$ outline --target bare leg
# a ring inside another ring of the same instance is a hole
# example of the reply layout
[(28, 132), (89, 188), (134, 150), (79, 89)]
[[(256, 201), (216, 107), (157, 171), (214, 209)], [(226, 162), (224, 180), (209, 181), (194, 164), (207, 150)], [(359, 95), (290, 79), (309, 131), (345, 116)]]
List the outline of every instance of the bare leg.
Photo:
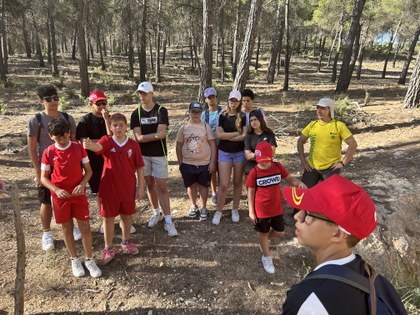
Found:
[(130, 238), (130, 231), (132, 223), (132, 215), (124, 215), (120, 214), (121, 222), (122, 236), (122, 240), (125, 241), (129, 240)]
[(264, 233), (258, 232), (259, 241), (263, 252), (263, 255), (267, 257), (268, 256), (272, 256), (270, 255), (269, 244), (269, 233)]
[(192, 206), (195, 205), (197, 205), (197, 183), (194, 183), (194, 184), (187, 188), (187, 193), (188, 195)]
[(226, 201), (226, 197), (229, 189), (230, 184), (230, 180), (232, 169), (233, 163), (229, 162), (219, 162), (219, 187), (217, 199), (217, 211), (222, 212)]
[(68, 221), (68, 222), (61, 224), (62, 227), (63, 237), (66, 247), (70, 255), (70, 257), (77, 257), (77, 254), (76, 247), (73, 235), (73, 220)]
[(77, 220), (79, 229), (82, 236), (82, 242), (84, 250), (84, 253), (85, 257), (92, 258), (92, 236), (91, 231), (90, 224), (89, 220), (85, 221)]
[(234, 162), (233, 165), (234, 172), (233, 179), (233, 209), (238, 209), (242, 193), (242, 186), (243, 180), (242, 182), (244, 171), (244, 163), (240, 162)]
[(149, 201), (153, 209), (157, 209), (159, 206), (158, 199), (158, 195), (155, 186), (155, 178), (152, 176), (145, 176), (145, 179), (147, 187), (147, 193)]
[(114, 229), (114, 223), (115, 217), (111, 217), (107, 218), (104, 217), (103, 219), (104, 231), (104, 236), (105, 246), (106, 248), (111, 247), (113, 243)]
[(157, 192), (157, 196), (159, 201), (159, 203), (164, 214), (165, 215), (169, 215), (171, 214), (170, 205), (169, 194), (167, 186), (167, 179), (155, 178), (155, 183), (156, 183), (155, 187)]
[(208, 197), (208, 187), (197, 184), (199, 193), (200, 195), (201, 208), (206, 208), (207, 201)]
[(42, 203), (40, 207), (40, 213), (42, 228), (45, 231), (50, 229), (51, 222), (52, 218), (52, 206), (49, 204)]

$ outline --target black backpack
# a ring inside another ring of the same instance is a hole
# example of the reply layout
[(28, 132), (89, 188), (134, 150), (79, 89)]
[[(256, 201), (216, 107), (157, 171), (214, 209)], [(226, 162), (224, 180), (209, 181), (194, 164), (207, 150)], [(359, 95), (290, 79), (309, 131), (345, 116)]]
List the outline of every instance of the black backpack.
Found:
[(377, 315), (406, 315), (407, 313), (402, 302), (400, 297), (390, 282), (376, 272), (366, 261), (364, 267), (369, 276), (370, 277), (365, 277), (355, 271), (340, 265), (327, 265), (315, 271), (304, 279), (304, 281), (312, 279), (329, 279), (342, 282), (352, 286), (366, 293), (369, 297), (368, 302), (369, 304), (370, 314)]
[[(41, 112), (39, 112), (35, 114), (35, 116), (37, 120), (39, 125), (37, 139), (38, 144), (40, 140), (41, 127), (42, 128), (44, 128), (42, 121), (42, 116)], [(68, 113), (64, 112), (60, 112), (58, 113), (62, 113), (66, 121), (70, 124), (69, 115)]]

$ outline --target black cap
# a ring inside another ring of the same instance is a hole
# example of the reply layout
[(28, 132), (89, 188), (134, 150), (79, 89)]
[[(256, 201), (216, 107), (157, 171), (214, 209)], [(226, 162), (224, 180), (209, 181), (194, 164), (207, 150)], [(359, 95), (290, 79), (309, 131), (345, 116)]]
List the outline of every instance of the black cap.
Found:
[(191, 102), (189, 106), (189, 111), (196, 110), (204, 111), (203, 110), (203, 105), (201, 103), (197, 102)]

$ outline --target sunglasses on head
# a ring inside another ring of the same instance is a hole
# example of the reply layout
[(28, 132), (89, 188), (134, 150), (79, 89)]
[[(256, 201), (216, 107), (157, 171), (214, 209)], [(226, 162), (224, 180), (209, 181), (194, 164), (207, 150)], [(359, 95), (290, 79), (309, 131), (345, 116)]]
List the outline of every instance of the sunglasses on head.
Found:
[(53, 100), (55, 101), (59, 101), (59, 96), (47, 96), (49, 97), (44, 97), (43, 100), (45, 100), (47, 102), (52, 102)]
[(99, 101), (94, 104), (97, 106), (106, 106), (107, 105), (107, 101)]
[(305, 223), (306, 217), (311, 217), (328, 222), (332, 223), (336, 223), (331, 220), (330, 219), (321, 217), (308, 212), (309, 211), (303, 210), (302, 209), (303, 215), (301, 217), (301, 223)]

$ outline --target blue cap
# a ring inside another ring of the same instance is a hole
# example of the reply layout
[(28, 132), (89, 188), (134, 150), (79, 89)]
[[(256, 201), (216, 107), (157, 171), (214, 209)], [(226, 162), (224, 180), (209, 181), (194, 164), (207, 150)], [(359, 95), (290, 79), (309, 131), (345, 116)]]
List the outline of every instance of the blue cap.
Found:
[(204, 91), (204, 97), (207, 98), (212, 95), (216, 96), (217, 98), (217, 92), (215, 88), (213, 87), (208, 87), (210, 88), (206, 88)]

